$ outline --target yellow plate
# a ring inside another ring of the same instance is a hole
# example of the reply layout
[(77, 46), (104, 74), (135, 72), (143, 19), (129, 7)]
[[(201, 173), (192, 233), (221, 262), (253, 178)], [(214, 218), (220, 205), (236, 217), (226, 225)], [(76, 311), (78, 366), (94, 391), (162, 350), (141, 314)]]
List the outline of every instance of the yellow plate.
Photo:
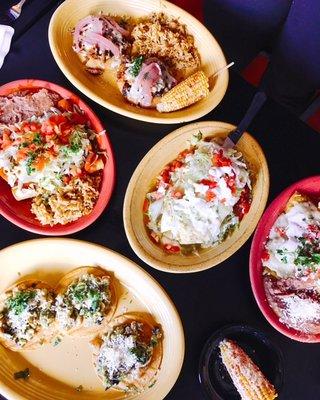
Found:
[(233, 125), (221, 122), (207, 121), (187, 125), (172, 132), (156, 144), (144, 157), (136, 169), (130, 180), (125, 197), (123, 215), (126, 234), (132, 248), (140, 258), (154, 268), (168, 272), (175, 273), (198, 272), (212, 267), (220, 263), (229, 257), (243, 245), (253, 232), (264, 210), (268, 196), (269, 188), (269, 175), (267, 163), (262, 149), (252, 136), (246, 132), (236, 147), (243, 155), (253, 175), (253, 200), (249, 211), (242, 220), (238, 229), (219, 245), (201, 251), (199, 256), (193, 255), (188, 256), (178, 255), (171, 255), (165, 252), (151, 240), (143, 222), (143, 205), (146, 193), (150, 190), (151, 183), (158, 175), (166, 164), (174, 160), (180, 152), (188, 147), (187, 142), (193, 134), (201, 130), (204, 136), (226, 137), (229, 132), (235, 128)]
[[(180, 372), (184, 356), (184, 335), (180, 319), (172, 302), (157, 282), (142, 269), (128, 259), (112, 251), (97, 245), (75, 240), (58, 238), (56, 239), (40, 239), (25, 242), (0, 250), (1, 279), (0, 290), (4, 290), (20, 278), (31, 277), (44, 280), (53, 286), (67, 272), (78, 266), (89, 265), (98, 265), (112, 273), (119, 282), (117, 292), (121, 295), (115, 316), (125, 312), (135, 311), (151, 313), (164, 331), (163, 356), (161, 367), (156, 377), (156, 383), (144, 392), (129, 398), (140, 400), (162, 400), (173, 386)], [(128, 398), (123, 393), (113, 390), (105, 392), (99, 379), (95, 373), (92, 363), (92, 354), (88, 339), (66, 338), (57, 346), (48, 344), (37, 350), (14, 353), (0, 346), (0, 393), (10, 400), (23, 399), (33, 400), (114, 399)], [(27, 367), (31, 370), (29, 381), (13, 380), (13, 373)], [(74, 389), (80, 385), (84, 386), (81, 393)]]
[(216, 107), (222, 99), (226, 91), (228, 83), (228, 70), (223, 72), (211, 82), (209, 97), (185, 109), (170, 113), (160, 113), (155, 110), (149, 110), (137, 107), (127, 102), (121, 94), (116, 84), (114, 72), (106, 72), (101, 76), (94, 76), (86, 72), (78, 56), (72, 49), (72, 38), (71, 31), (79, 20), (90, 14), (96, 14), (101, 11), (112, 14), (138, 17), (145, 16), (153, 12), (162, 12), (177, 18), (188, 27), (188, 31), (194, 36), (196, 46), (201, 56), (202, 68), (208, 77), (227, 64), (220, 46), (211, 34), (198, 20), (182, 9), (164, 0), (66, 0), (55, 12), (52, 17), (49, 28), (49, 41), (51, 50), (58, 65), (67, 78), (81, 91), (90, 98), (105, 107), (122, 115), (140, 120), (157, 123), (180, 123), (194, 120), (206, 114)]

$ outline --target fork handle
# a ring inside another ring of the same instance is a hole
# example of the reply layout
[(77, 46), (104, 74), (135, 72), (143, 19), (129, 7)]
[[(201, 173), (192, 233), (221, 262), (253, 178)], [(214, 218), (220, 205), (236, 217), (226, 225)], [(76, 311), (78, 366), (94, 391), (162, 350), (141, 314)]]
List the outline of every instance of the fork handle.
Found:
[(246, 130), (265, 102), (266, 100), (266, 95), (264, 92), (260, 91), (255, 94), (255, 95), (245, 115), (235, 130), (229, 134), (229, 136), (233, 143), (236, 144), (239, 140), (244, 132)]

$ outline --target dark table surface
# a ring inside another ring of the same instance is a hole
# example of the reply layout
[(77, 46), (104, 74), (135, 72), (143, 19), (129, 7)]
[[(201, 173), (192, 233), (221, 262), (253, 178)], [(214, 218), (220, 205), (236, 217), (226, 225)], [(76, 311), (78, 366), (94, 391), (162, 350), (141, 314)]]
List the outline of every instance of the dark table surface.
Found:
[[(122, 218), (123, 199), (130, 176), (145, 153), (161, 138), (179, 126), (150, 124), (129, 119), (108, 111), (81, 95), (96, 112), (105, 125), (114, 148), (117, 168), (117, 183), (110, 205), (100, 218), (90, 227), (72, 237), (100, 244), (115, 250), (136, 262), (152, 275), (166, 290), (174, 302), (181, 316), (185, 330), (186, 344), (186, 354), (183, 368), (176, 384), (165, 399), (172, 400), (194, 400), (203, 398), (198, 380), (198, 363), (201, 350), (208, 337), (218, 328), (228, 323), (243, 322), (262, 330), (283, 352), (285, 368), (285, 377), (283, 389), (280, 395), (280, 400), (314, 400), (320, 398), (320, 344), (303, 344), (290, 340), (273, 329), (264, 318), (258, 308), (253, 297), (249, 280), (248, 264), (251, 239), (235, 254), (217, 267), (197, 274), (174, 275), (158, 271), (143, 263), (131, 249), (125, 235)], [(250, 128), (250, 132), (256, 137), (264, 149), (269, 166), (271, 181), (269, 202), (286, 187), (299, 179), (318, 174), (320, 167), (320, 136), (280, 106), (268, 100)], [(47, 37), (47, 31), (52, 9), (25, 30), (15, 42), (0, 72), (0, 84), (23, 78), (35, 78), (48, 80), (69, 88), (78, 93), (59, 70), (50, 52)], [(236, 124), (240, 120), (249, 104), (255, 90), (240, 77), (231, 72), (229, 88), (224, 99), (216, 109), (202, 119), (224, 121)], [(40, 236), (23, 231), (0, 217), (0, 248), (13, 244)], [(34, 15), (30, 4), (26, 16), (33, 19)], [(34, 7), (43, 0), (32, 0)]]

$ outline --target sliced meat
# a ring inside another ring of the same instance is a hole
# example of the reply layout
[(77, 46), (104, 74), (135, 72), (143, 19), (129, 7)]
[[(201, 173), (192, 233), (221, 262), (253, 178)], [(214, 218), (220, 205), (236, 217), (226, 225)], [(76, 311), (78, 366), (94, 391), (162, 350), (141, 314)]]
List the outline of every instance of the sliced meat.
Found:
[(159, 95), (166, 91), (171, 89), (177, 82), (169, 73), (165, 65), (159, 60), (153, 57), (143, 62), (139, 73), (132, 83), (130, 89), (125, 92), (127, 96), (128, 100), (143, 107), (151, 107), (154, 97)]
[(129, 31), (128, 31), (122, 27), (114, 20), (110, 18), (106, 17), (102, 18), (104, 19), (106, 26), (113, 30), (115, 30), (121, 34), (122, 36), (127, 37), (130, 35)]
[(89, 16), (79, 21), (73, 33), (73, 49), (78, 53), (83, 51), (87, 51), (83, 46), (83, 44), (91, 45), (96, 49), (97, 55), (101, 55), (101, 52), (110, 52), (114, 57), (119, 57), (123, 49), (127, 44), (125, 38), (129, 37), (129, 32), (120, 26), (117, 22), (112, 19), (102, 15), (98, 16)]
[(41, 116), (52, 107), (56, 107), (57, 103), (61, 98), (57, 93), (50, 92), (46, 89), (40, 89), (39, 91), (25, 92), (19, 92), (6, 96), (0, 96), (0, 122), (6, 124), (12, 124), (24, 121), (33, 116)]
[(309, 285), (303, 285), (300, 279), (290, 278), (279, 279), (269, 276), (264, 276), (264, 285), (267, 299), (271, 307), (279, 317), (280, 321), (289, 327), (308, 334), (320, 334), (320, 297), (319, 292)]
[(109, 39), (105, 37), (94, 32), (88, 31), (83, 35), (82, 39), (83, 41), (84, 42), (91, 45), (97, 45), (100, 49), (102, 51), (110, 51), (114, 56), (119, 57), (120, 55), (120, 47)]
[(75, 28), (75, 30), (73, 36), (73, 40), (74, 50), (78, 53), (81, 49), (81, 43), (83, 31), (87, 29), (90, 29), (90, 31), (102, 35), (103, 31), (103, 21), (97, 17), (93, 16), (89, 16), (79, 21), (79, 22)]
[(129, 100), (137, 103), (144, 107), (150, 107), (152, 102), (153, 97), (152, 93), (152, 89), (158, 82), (161, 76), (161, 71), (160, 66), (154, 62), (147, 65), (143, 64), (140, 72), (134, 82), (131, 88), (129, 95)]

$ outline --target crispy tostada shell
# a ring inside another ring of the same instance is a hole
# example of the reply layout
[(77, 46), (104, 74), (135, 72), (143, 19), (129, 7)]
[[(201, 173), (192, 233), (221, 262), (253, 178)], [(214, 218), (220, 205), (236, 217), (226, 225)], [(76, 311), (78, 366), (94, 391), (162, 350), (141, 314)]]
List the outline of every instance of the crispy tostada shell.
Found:
[[(49, 328), (40, 327), (37, 331), (32, 339), (28, 341), (24, 346), (20, 346), (12, 340), (7, 338), (3, 337), (3, 332), (0, 326), (0, 343), (5, 347), (13, 351), (30, 350), (36, 349), (46, 343), (51, 341), (55, 334), (55, 322), (53, 317), (52, 323)], [(54, 289), (46, 283), (42, 281), (34, 279), (29, 279), (18, 282), (7, 289), (0, 295), (0, 310), (2, 310), (5, 306), (6, 301), (10, 298), (12, 293), (13, 293), (14, 289), (22, 290), (35, 289), (46, 289), (54, 295)]]
[(56, 288), (57, 295), (63, 295), (67, 290), (70, 285), (75, 282), (79, 279), (84, 275), (89, 274), (102, 278), (107, 277), (110, 279), (109, 289), (111, 293), (111, 301), (109, 306), (106, 310), (102, 324), (97, 324), (93, 326), (86, 327), (84, 323), (84, 318), (80, 325), (69, 329), (62, 328), (57, 320), (57, 329), (63, 334), (67, 334), (67, 335), (84, 337), (93, 336), (97, 334), (105, 328), (114, 314), (117, 306), (117, 299), (116, 292), (113, 279), (111, 275), (106, 270), (102, 269), (104, 268), (87, 266), (78, 268), (71, 271), (62, 277), (58, 284)]
[[(124, 379), (116, 385), (111, 387), (115, 389), (127, 392), (140, 392), (155, 382), (155, 377), (160, 368), (163, 354), (162, 337), (156, 345), (154, 346), (151, 358), (147, 365), (140, 368), (138, 376), (133, 378), (129, 376)], [(137, 313), (131, 312), (133, 313), (128, 313), (118, 316), (112, 320), (108, 326), (108, 329), (103, 333), (106, 334), (111, 333), (116, 326), (126, 325), (136, 321), (143, 324), (143, 341), (150, 342), (153, 328), (160, 327), (154, 321), (152, 317), (148, 314)], [(103, 376), (100, 375), (97, 370), (97, 361), (103, 341), (102, 335), (99, 335), (91, 341), (93, 348), (93, 361), (96, 372), (100, 379), (103, 381)]]

